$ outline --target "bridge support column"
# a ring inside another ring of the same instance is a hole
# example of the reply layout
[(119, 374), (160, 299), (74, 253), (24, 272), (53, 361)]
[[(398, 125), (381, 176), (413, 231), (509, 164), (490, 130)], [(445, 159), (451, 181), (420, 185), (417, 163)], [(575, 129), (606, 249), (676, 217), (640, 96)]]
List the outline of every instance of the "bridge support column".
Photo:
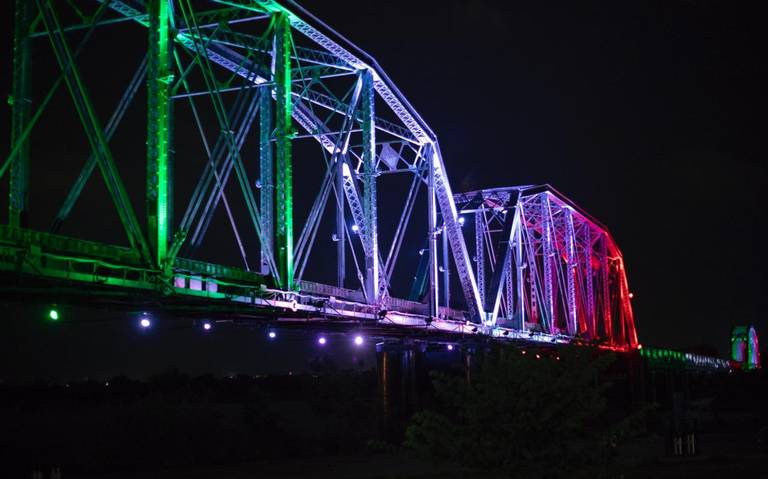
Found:
[(377, 347), (377, 366), (379, 390), (383, 420), (383, 429), (385, 437), (397, 437), (408, 417), (418, 408), (420, 400), (419, 391), (425, 371), (422, 350), (416, 345), (405, 343), (379, 343)]
[(13, 52), (12, 91), (9, 101), (12, 107), (11, 130), (11, 150), (16, 149), (17, 153), (12, 157), (10, 166), (9, 211), (9, 225), (13, 227), (25, 227), (28, 207), (29, 171), (30, 154), (29, 141), (29, 136), (22, 136), (29, 122), (31, 102), (30, 95), (30, 47), (29, 34), (33, 4), (27, 0), (16, 0), (15, 4)]
[(150, 0), (148, 4), (149, 20), (149, 46), (147, 84), (147, 104), (148, 108), (147, 129), (147, 182), (146, 187), (147, 219), (150, 246), (157, 268), (170, 267), (167, 263), (169, 232), (172, 226), (171, 215), (171, 179), (170, 136), (171, 108), (170, 91), (172, 79), (171, 62), (172, 40), (170, 34), (170, 10), (168, 0)]
[(276, 104), (275, 119), (277, 164), (276, 179), (276, 232), (277, 266), (282, 288), (290, 290), (295, 289), (294, 276), (293, 214), (292, 151), (291, 141), (293, 136), (291, 84), (291, 28), (288, 16), (283, 13), (277, 13), (275, 19), (274, 54), (274, 75)]

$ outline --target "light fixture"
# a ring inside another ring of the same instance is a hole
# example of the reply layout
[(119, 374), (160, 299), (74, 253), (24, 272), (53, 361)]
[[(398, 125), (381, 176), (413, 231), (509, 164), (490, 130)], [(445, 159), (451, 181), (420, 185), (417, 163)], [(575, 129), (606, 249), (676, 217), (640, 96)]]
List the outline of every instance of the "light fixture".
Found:
[(463, 226), (465, 222), (465, 218), (463, 216), (459, 216), (458, 219), (458, 224), (461, 226)]
[(448, 344), (447, 346), (447, 350), (449, 351), (453, 351), (454, 349), (454, 345), (452, 344)]
[(57, 321), (60, 317), (58, 310), (54, 307), (49, 310), (48, 314), (48, 318), (53, 321)]
[(354, 343), (356, 346), (360, 346), (362, 345), (364, 341), (362, 336), (360, 335), (356, 335), (354, 339)]
[(277, 336), (276, 332), (274, 331), (269, 331), (268, 334), (269, 339), (275, 339)]
[(211, 322), (207, 321), (204, 321), (202, 327), (204, 331), (209, 331), (212, 329), (212, 325)]
[(352, 232), (357, 233), (359, 230), (359, 226), (357, 224), (353, 224), (351, 227)]
[(320, 336), (317, 341), (319, 345), (325, 345), (327, 342), (327, 340), (325, 336)]
[(142, 317), (139, 324), (140, 324), (141, 327), (145, 329), (149, 328), (151, 325), (151, 320), (147, 317)]

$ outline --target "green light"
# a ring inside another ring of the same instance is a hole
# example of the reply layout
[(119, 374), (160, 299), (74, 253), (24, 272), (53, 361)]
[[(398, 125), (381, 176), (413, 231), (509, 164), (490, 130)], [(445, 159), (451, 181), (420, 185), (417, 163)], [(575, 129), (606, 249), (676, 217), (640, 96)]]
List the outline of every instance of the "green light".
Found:
[(48, 316), (52, 321), (56, 321), (60, 318), (59, 313), (56, 309), (51, 309), (48, 314)]

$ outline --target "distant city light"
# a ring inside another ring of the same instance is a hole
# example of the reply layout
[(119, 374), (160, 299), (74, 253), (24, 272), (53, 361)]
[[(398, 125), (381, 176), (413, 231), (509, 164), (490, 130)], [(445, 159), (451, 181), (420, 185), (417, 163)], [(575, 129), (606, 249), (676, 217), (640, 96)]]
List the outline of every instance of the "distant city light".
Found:
[(628, 296), (631, 300), (634, 296), (634, 295), (631, 291), (628, 295)]
[(56, 321), (60, 318), (59, 313), (56, 309), (50, 309), (48, 316), (52, 321)]
[(362, 345), (364, 340), (363, 341), (363, 337), (359, 335), (356, 335), (354, 339), (354, 344), (358, 346)]
[(212, 328), (212, 324), (209, 322), (207, 321), (203, 323), (203, 329), (206, 331), (210, 331)]
[(151, 325), (151, 320), (145, 317), (140, 320), (140, 326), (145, 329), (150, 327)]
[(453, 351), (454, 350), (454, 346), (452, 344), (448, 344), (447, 346), (447, 350), (449, 351)]
[(276, 332), (274, 331), (269, 331), (268, 335), (269, 339), (275, 339), (277, 336)]
[(325, 345), (327, 341), (325, 336), (320, 336), (317, 341), (319, 345)]
[(359, 231), (359, 226), (356, 224), (354, 224), (351, 226), (351, 230), (356, 233)]

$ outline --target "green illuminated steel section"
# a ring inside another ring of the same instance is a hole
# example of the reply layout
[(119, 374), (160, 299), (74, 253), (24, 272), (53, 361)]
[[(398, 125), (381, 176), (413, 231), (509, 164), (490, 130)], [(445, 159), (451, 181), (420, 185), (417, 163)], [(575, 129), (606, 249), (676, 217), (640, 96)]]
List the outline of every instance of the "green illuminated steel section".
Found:
[(148, 118), (147, 129), (147, 184), (146, 193), (149, 239), (157, 267), (168, 266), (167, 256), (170, 222), (170, 157), (169, 153), (170, 133), (170, 90), (173, 77), (171, 70), (170, 6), (167, 0), (150, 0), (149, 5), (149, 59), (147, 81)]
[(272, 125), (272, 100), (271, 95), (263, 93), (259, 96), (260, 132), (260, 179), (261, 185), (260, 200), (262, 240), (261, 251), (261, 273), (267, 275), (270, 271), (270, 257), (274, 249), (273, 245), (274, 233), (274, 162), (271, 143)]
[(292, 151), (291, 139), (293, 135), (292, 127), (291, 70), (291, 35), (289, 17), (283, 13), (279, 13), (274, 16), (275, 35), (274, 42), (275, 55), (274, 60), (274, 74), (276, 107), (275, 112), (276, 154), (276, 241), (278, 260), (278, 270), (283, 289), (294, 289), (293, 226)]
[(640, 356), (646, 360), (650, 367), (662, 369), (681, 369), (702, 368), (726, 371), (730, 369), (730, 363), (724, 359), (662, 348), (651, 347), (643, 346), (639, 351)]
[(12, 93), (8, 100), (12, 110), (11, 141), (11, 147), (20, 142), (17, 153), (11, 158), (9, 204), (9, 225), (14, 226), (24, 226), (28, 201), (29, 167), (30, 152), (29, 145), (29, 136), (23, 137), (24, 131), (29, 121), (30, 105), (30, 65), (29, 34), (32, 4), (27, 0), (15, 0), (15, 21), (13, 50)]
[(64, 80), (67, 86), (93, 153), (95, 154), (107, 187), (115, 205), (131, 245), (143, 258), (150, 259), (150, 252), (115, 164), (102, 127), (96, 114), (77, 67), (74, 62), (74, 58), (65, 38), (57, 16), (50, 1), (37, 0), (36, 3), (40, 12), (40, 16), (47, 31), (52, 48), (63, 75)]

